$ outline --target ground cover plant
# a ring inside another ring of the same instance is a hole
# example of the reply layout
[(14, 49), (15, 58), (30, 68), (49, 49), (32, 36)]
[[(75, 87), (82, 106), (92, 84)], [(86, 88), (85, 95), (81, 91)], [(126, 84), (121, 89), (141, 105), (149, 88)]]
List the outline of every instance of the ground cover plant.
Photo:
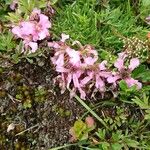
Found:
[(150, 44), (150, 1), (148, 0), (58, 0), (1, 0), (0, 3), (0, 115), (0, 149), (21, 150), (32, 150), (36, 149), (51, 150), (65, 149), (98, 150), (116, 150), (129, 149), (150, 150)]

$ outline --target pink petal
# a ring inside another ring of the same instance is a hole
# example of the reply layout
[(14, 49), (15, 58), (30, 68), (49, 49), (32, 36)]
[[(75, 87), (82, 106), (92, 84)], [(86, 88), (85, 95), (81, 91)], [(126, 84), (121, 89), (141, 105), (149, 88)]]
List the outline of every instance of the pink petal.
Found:
[(96, 59), (91, 57), (88, 57), (84, 59), (86, 65), (93, 65), (97, 60)]
[(69, 73), (67, 77), (67, 88), (69, 88), (72, 78), (72, 74)]
[(131, 87), (135, 85), (137, 86), (137, 89), (141, 89), (142, 88), (142, 84), (139, 82), (137, 82), (139, 81), (132, 78), (128, 78), (126, 79), (125, 80), (126, 84), (127, 82), (128, 87)]
[(125, 52), (122, 52), (118, 54), (119, 58), (124, 60), (127, 56)]
[(105, 86), (103, 85), (105, 85), (103, 80), (97, 75), (96, 76), (96, 83), (95, 84), (96, 88), (101, 88)]
[(10, 8), (11, 10), (15, 10), (18, 3), (18, 0), (13, 0), (11, 4), (10, 3)]
[(131, 71), (135, 69), (135, 68), (139, 66), (140, 62), (138, 58), (132, 58), (130, 61), (129, 68)]
[(76, 94), (76, 89), (74, 87), (70, 92), (70, 99), (72, 99)]
[(91, 49), (91, 46), (87, 47), (89, 48), (89, 53), (93, 54), (95, 58), (99, 59), (98, 58), (98, 54), (97, 50), (95, 50)]
[[(32, 12), (32, 13), (40, 15), (38, 14), (41, 14), (41, 10), (36, 8), (34, 8)], [(31, 15), (32, 15), (32, 14), (31, 13)]]
[(65, 68), (60, 66), (56, 66), (56, 70), (57, 72), (66, 73), (64, 72), (69, 72), (69, 70)]
[(73, 74), (73, 79), (74, 87), (76, 87), (80, 88), (79, 82), (77, 77), (76, 74)]
[(35, 27), (34, 23), (28, 22), (24, 22), (26, 21), (22, 22), (21, 23), (21, 33), (24, 35), (30, 35), (34, 34), (34, 33), (35, 29), (34, 31)]
[(98, 74), (102, 77), (107, 78), (111, 76), (112, 75), (111, 72), (102, 71)]
[(93, 118), (93, 117), (88, 116), (87, 118), (86, 116), (85, 122), (89, 128), (90, 128), (94, 127), (95, 123), (94, 119)]
[(115, 61), (114, 65), (120, 72), (122, 68), (123, 70), (124, 66), (124, 60), (119, 58), (118, 58), (116, 62)]
[(60, 48), (60, 45), (56, 42), (48, 42), (48, 46), (50, 47), (57, 48), (55, 49)]
[(64, 54), (60, 54), (56, 62), (56, 65), (62, 67), (64, 64)]
[(93, 77), (88, 76), (83, 79), (81, 81), (82, 86), (87, 84), (92, 78)]
[(50, 22), (48, 17), (46, 15), (42, 14), (39, 15), (40, 19), (39, 24), (44, 28), (51, 28), (51, 22)]
[(120, 80), (120, 76), (118, 75), (114, 76), (111, 76), (107, 78), (107, 82), (110, 83), (115, 83), (119, 78)]
[(12, 29), (12, 33), (16, 35), (21, 38), (22, 38), (22, 35), (20, 27), (16, 26)]
[(38, 44), (34, 42), (29, 42), (28, 44), (31, 48), (31, 52), (34, 53), (38, 48)]
[(74, 65), (80, 62), (80, 53), (79, 52), (74, 50), (74, 49), (67, 48), (66, 51), (70, 58), (70, 62)]
[(102, 70), (106, 70), (105, 64), (106, 66), (107, 62), (105, 59), (104, 61), (102, 61), (99, 65), (99, 69)]
[(68, 39), (69, 39), (69, 35), (67, 35), (63, 33), (61, 34), (61, 38), (62, 36), (61, 41), (64, 42)]
[(77, 88), (79, 89), (81, 99), (84, 99), (85, 100), (86, 95), (85, 90), (84, 92), (81, 88)]
[(38, 33), (39, 39), (37, 40), (42, 40), (48, 36), (49, 36), (49, 32), (46, 28), (45, 30), (40, 30), (42, 31)]

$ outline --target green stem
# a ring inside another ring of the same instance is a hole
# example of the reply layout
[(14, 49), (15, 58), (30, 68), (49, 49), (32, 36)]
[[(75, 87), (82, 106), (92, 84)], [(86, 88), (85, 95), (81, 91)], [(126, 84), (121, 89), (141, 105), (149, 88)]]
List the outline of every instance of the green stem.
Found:
[[(93, 115), (96, 119), (108, 129), (109, 129), (109, 128), (105, 122), (91, 109), (87, 104), (76, 95), (73, 97), (77, 98), (75, 99), (79, 101), (77, 102), (80, 102), (82, 105), (83, 106)], [(68, 90), (71, 92), (71, 91), (69, 88)]]
[(76, 144), (69, 144), (61, 146), (54, 148), (48, 149), (51, 150), (58, 150), (68, 147), (78, 145), (78, 143), (74, 143)]

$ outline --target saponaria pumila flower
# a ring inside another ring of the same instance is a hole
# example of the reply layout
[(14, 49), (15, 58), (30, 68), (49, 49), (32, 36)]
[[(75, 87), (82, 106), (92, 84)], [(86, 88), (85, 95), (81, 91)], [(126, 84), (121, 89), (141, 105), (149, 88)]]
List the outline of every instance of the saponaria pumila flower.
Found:
[(115, 68), (116, 66), (117, 71), (111, 73), (113, 74), (107, 78), (108, 83), (112, 83), (114, 86), (115, 88), (118, 83), (118, 81), (123, 80), (125, 81), (128, 86), (128, 87), (132, 87), (132, 86), (136, 85), (137, 89), (139, 89), (143, 86), (142, 85), (139, 81), (132, 78), (131, 75), (132, 71), (140, 65), (140, 62), (138, 58), (134, 58), (130, 59), (129, 65), (127, 66), (126, 67), (125, 62), (127, 55), (124, 53), (126, 52), (121, 52), (123, 53), (119, 53), (118, 56), (119, 56), (115, 63), (114, 64)]
[[(74, 97), (75, 93), (79, 92), (82, 99), (85, 99), (87, 95), (89, 90), (87, 89), (93, 89), (93, 87), (95, 92), (99, 91), (102, 95), (107, 89), (107, 83), (112, 84), (116, 88), (120, 80), (125, 80), (125, 81), (129, 87), (136, 85), (139, 90), (142, 86), (142, 84), (136, 80), (131, 77), (131, 73), (135, 68), (139, 66), (140, 63), (138, 58), (132, 58), (128, 67), (124, 66), (125, 58), (128, 56), (124, 54), (126, 53), (120, 53), (118, 58), (114, 65), (117, 69), (116, 71), (113, 71), (107, 68), (106, 69), (107, 61), (105, 60), (99, 63), (98, 57), (98, 53), (91, 45), (81, 46), (77, 51), (66, 44), (66, 40), (69, 39), (69, 35), (62, 34), (62, 36), (61, 40), (57, 42), (53, 41), (48, 43), (49, 47), (53, 48), (54, 52), (54, 56), (51, 59), (52, 62), (56, 69), (56, 71), (60, 74), (55, 78), (55, 82), (59, 80), (59, 85), (61, 89), (62, 94), (67, 88), (71, 88), (70, 97)], [(78, 42), (72, 42), (75, 43), (80, 43)]]
[(19, 38), (23, 39), (24, 49), (23, 47), (23, 52), (28, 49), (29, 51), (29, 53), (34, 53), (38, 48), (37, 40), (38, 41), (45, 39), (48, 35), (49, 37), (49, 30), (47, 29), (51, 28), (51, 23), (49, 19), (46, 15), (42, 14), (40, 10), (36, 9), (34, 9), (30, 16), (28, 21), (21, 21), (18, 26), (14, 26), (12, 29), (12, 33), (14, 34)]

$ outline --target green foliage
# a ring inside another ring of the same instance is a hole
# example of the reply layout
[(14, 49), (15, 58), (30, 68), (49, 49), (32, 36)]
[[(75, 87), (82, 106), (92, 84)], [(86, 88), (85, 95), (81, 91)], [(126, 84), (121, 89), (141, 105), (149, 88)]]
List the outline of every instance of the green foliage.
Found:
[(123, 108), (117, 107), (116, 108), (116, 116), (112, 118), (113, 117), (108, 117), (104, 118), (105, 122), (110, 125), (109, 126), (110, 130), (113, 130), (111, 131), (116, 130), (120, 127), (126, 122), (127, 118), (127, 114), (125, 114), (125, 110)]
[(139, 98), (140, 97), (135, 97), (131, 100), (140, 107), (140, 109), (144, 110), (145, 112), (144, 118), (147, 120), (150, 120), (150, 99), (148, 95), (147, 97), (145, 93), (144, 92), (143, 97)]
[(107, 131), (100, 129), (98, 129), (98, 132), (96, 132), (97, 137), (99, 138), (99, 142), (98, 147), (102, 149), (102, 150), (106, 150), (110, 149), (115, 150), (122, 150), (124, 148), (137, 148), (139, 144), (140, 143), (128, 137), (129, 136), (125, 134), (124, 135), (122, 131), (118, 130), (116, 132), (112, 132), (112, 134), (108, 136), (110, 137), (108, 141), (107, 138), (108, 133), (106, 133)]
[(38, 102), (44, 102), (46, 100), (47, 90), (43, 87), (39, 86), (37, 89), (36, 88), (34, 94), (35, 92), (35, 101)]
[(150, 81), (150, 70), (144, 65), (140, 65), (139, 67), (134, 70), (133, 75), (134, 78), (137, 78), (144, 82)]
[(16, 11), (14, 12), (9, 12), (7, 16), (6, 15), (6, 19), (12, 22), (13, 23), (17, 23), (21, 20), (23, 19), (27, 19), (29, 14), (33, 11), (34, 8), (41, 8), (41, 9), (46, 7), (47, 2), (45, 1), (47, 0), (39, 0), (41, 1), (33, 0), (19, 0), (18, 2), (18, 6)]
[(150, 13), (150, 8), (149, 10), (150, 5), (150, 1), (148, 0), (140, 0), (140, 7), (139, 8), (140, 12), (140, 16), (143, 21), (145, 20), (145, 15), (147, 17)]
[[(138, 45), (134, 43), (133, 36), (138, 37), (144, 44), (148, 30), (148, 26), (145, 22), (145, 18), (150, 14), (150, 0), (126, 0), (128, 1), (120, 0), (87, 0), (86, 2), (82, 0), (67, 0), (63, 1), (59, 0), (51, 0), (52, 5), (53, 3), (56, 10), (56, 15), (54, 19), (53, 34), (57, 38), (62, 32), (70, 35), (72, 41), (79, 40), (83, 44), (89, 44), (93, 45), (98, 49), (100, 60), (108, 60), (108, 67), (112, 66), (116, 59), (116, 53), (122, 50), (124, 51), (122, 39), (129, 39), (130, 41), (128, 48), (133, 44), (138, 50)], [(71, 129), (73, 131), (73, 135), (79, 142), (79, 147), (85, 144), (87, 149), (117, 150), (126, 149), (149, 149), (150, 147), (149, 131), (150, 125), (150, 101), (149, 97), (150, 93), (150, 86), (148, 86), (150, 79), (150, 73), (149, 64), (146, 63), (141, 65), (133, 71), (132, 77), (143, 83), (143, 87), (139, 92), (135, 86), (128, 88), (126, 82), (120, 81), (117, 91), (114, 95), (117, 95), (117, 98), (110, 97), (107, 101), (109, 105), (105, 105), (105, 101), (101, 101), (100, 106), (96, 105), (96, 109), (92, 109), (78, 98), (78, 100), (87, 110), (87, 114), (90, 112), (97, 120), (97, 125), (99, 128), (94, 127), (92, 128), (88, 128), (87, 124), (80, 119), (76, 121)], [(16, 40), (10, 31), (12, 24), (18, 24), (19, 21), (28, 19), (29, 15), (34, 8), (40, 8), (44, 10), (48, 4), (46, 0), (19, 0), (18, 6), (16, 11), (10, 11), (9, 6), (13, 0), (2, 0), (0, 4), (0, 55), (5, 56), (17, 64), (22, 58), (26, 58), (28, 62), (34, 64), (33, 58), (43, 54), (39, 52), (27, 55), (21, 53), (23, 43)], [(15, 99), (19, 101), (24, 109), (32, 108), (33, 102), (39, 103), (44, 103), (47, 98), (48, 90), (40, 86), (32, 90), (24, 85), (18, 88)], [(63, 117), (68, 117), (71, 115), (71, 111), (61, 106), (54, 105), (51, 110)], [(0, 97), (4, 98), (6, 95), (6, 91), (0, 91)], [(0, 75), (4, 70), (0, 68)], [(146, 46), (146, 51), (149, 51), (149, 47)], [(97, 102), (92, 102), (92, 106)], [(140, 56), (144, 53), (138, 53)], [(142, 52), (145, 50), (145, 49), (141, 49)]]
[(142, 26), (138, 26), (136, 22), (136, 18), (133, 13), (131, 9), (126, 9), (127, 4), (130, 5), (125, 2), (125, 6), (121, 5), (120, 7), (114, 8), (109, 7), (110, 4), (104, 9), (97, 10), (97, 6), (98, 7), (100, 2), (96, 4), (96, 1), (90, 1), (90, 0), (85, 3), (80, 0), (78, 0), (74, 2), (74, 3), (62, 6), (61, 9), (57, 9), (58, 13), (55, 20), (53, 28), (54, 28), (54, 32), (60, 35), (63, 32), (70, 35), (73, 40), (78, 40), (83, 44), (89, 43), (99, 48), (103, 47), (103, 49), (107, 49), (109, 51), (120, 50), (123, 44), (122, 43), (119, 39), (120, 37), (122, 38), (125, 36), (137, 35), (142, 36), (145, 34), (145, 30)]
[(13, 36), (11, 32), (6, 32), (8, 33), (1, 33), (0, 36), (0, 52), (8, 52), (13, 50), (16, 46), (14, 39), (13, 41)]
[(86, 123), (85, 123), (81, 120), (80, 119), (78, 120), (74, 123), (74, 125), (70, 130), (70, 131), (72, 135), (75, 140), (80, 140), (80, 141), (88, 139), (88, 133), (94, 129), (95, 127), (94, 126), (89, 128)]
[(136, 86), (133, 86), (129, 88), (125, 81), (123, 80), (122, 79), (119, 83), (119, 87), (120, 89), (119, 93), (120, 97), (120, 100), (127, 101), (128, 99), (131, 100), (129, 98), (133, 96), (134, 93), (136, 96), (137, 91), (138, 91)]
[(107, 62), (110, 62), (106, 65), (112, 66), (110, 65), (114, 64), (114, 62), (115, 62), (117, 57), (110, 52), (105, 50), (101, 50), (99, 53), (100, 58), (103, 60), (107, 60)]
[(97, 20), (98, 16), (96, 12), (94, 10), (94, 6), (92, 1), (90, 1), (90, 0), (85, 3), (82, 1), (78, 1), (78, 0), (73, 3), (74, 4), (69, 5), (65, 5), (62, 9), (59, 9), (53, 26), (54, 32), (58, 35), (59, 35), (63, 32), (70, 35), (73, 40), (78, 40), (83, 44), (90, 43), (88, 44), (98, 45), (100, 41), (101, 35), (100, 31), (97, 30)]

